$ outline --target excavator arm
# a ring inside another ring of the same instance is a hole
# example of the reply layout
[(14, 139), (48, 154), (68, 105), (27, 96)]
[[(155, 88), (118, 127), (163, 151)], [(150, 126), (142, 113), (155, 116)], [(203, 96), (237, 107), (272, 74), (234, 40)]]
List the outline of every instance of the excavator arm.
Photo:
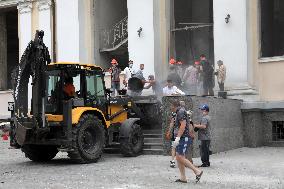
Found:
[[(46, 122), (45, 115), (45, 110), (46, 84), (46, 72), (47, 66), (50, 62), (50, 57), (48, 49), (43, 42), (44, 31), (36, 31), (35, 38), (28, 45), (21, 58), (20, 62), (17, 67), (13, 70), (12, 77), (13, 94), (14, 102), (14, 109), (11, 118), (12, 122), (11, 126), (12, 130), (11, 132), (12, 134), (11, 140), (14, 140), (14, 138), (16, 131), (19, 127), (32, 129), (36, 130), (45, 127)], [(30, 78), (32, 78), (32, 92), (31, 111), (29, 116), (28, 97), (28, 87)], [(17, 133), (17, 134), (21, 135), (21, 133)]]

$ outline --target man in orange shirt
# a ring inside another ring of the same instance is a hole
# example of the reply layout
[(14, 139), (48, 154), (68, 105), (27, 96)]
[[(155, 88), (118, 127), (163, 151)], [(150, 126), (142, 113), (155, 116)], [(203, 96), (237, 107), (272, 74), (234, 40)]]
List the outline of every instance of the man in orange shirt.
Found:
[(68, 99), (72, 98), (76, 96), (74, 84), (73, 86), (73, 78), (71, 77), (67, 77), (65, 80), (65, 84), (63, 90), (66, 95)]

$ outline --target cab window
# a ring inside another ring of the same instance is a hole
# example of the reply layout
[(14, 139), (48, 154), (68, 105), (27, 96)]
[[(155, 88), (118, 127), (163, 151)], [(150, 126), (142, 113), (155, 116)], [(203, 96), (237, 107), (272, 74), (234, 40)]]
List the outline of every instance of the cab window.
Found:
[(88, 75), (90, 76), (86, 76), (87, 88), (87, 96), (89, 97), (91, 96), (104, 97), (105, 93), (104, 92), (104, 87), (102, 77), (99, 75)]

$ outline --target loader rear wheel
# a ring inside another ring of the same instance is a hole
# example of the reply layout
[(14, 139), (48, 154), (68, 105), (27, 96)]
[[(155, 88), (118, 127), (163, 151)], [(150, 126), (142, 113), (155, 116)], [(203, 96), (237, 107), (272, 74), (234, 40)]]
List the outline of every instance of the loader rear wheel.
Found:
[(89, 114), (84, 114), (80, 119), (78, 124), (74, 127), (73, 132), (73, 150), (69, 152), (68, 151), (68, 156), (73, 160), (78, 163), (88, 163), (97, 162), (98, 160), (101, 156), (104, 145), (105, 139), (105, 131), (101, 121), (96, 116)]
[(49, 161), (55, 157), (58, 152), (57, 147), (55, 146), (37, 145), (23, 145), (21, 150), (24, 152), (26, 157), (33, 161), (40, 162)]
[(134, 123), (134, 124), (130, 126), (128, 136), (120, 139), (120, 146), (122, 154), (127, 157), (134, 157), (140, 154), (143, 148), (144, 139), (142, 130), (139, 124)]

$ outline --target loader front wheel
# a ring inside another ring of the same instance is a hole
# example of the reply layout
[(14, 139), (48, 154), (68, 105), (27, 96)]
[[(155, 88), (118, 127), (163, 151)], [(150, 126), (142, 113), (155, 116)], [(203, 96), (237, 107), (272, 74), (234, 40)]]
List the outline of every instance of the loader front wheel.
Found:
[(134, 157), (138, 155), (142, 152), (144, 140), (142, 129), (137, 123), (135, 123), (129, 127), (129, 129), (128, 136), (124, 136), (126, 137), (120, 139), (120, 146), (122, 154), (127, 157)]
[(33, 161), (40, 162), (42, 162), (49, 161), (55, 157), (58, 152), (57, 147), (55, 146), (37, 145), (23, 145), (21, 150), (24, 152), (26, 157)]
[(78, 163), (88, 163), (97, 162), (98, 160), (101, 156), (103, 150), (105, 139), (105, 133), (104, 128), (101, 121), (96, 116), (89, 114), (85, 114), (80, 119), (78, 124), (74, 127), (73, 132), (73, 150), (69, 152), (68, 151), (68, 156), (73, 160)]

